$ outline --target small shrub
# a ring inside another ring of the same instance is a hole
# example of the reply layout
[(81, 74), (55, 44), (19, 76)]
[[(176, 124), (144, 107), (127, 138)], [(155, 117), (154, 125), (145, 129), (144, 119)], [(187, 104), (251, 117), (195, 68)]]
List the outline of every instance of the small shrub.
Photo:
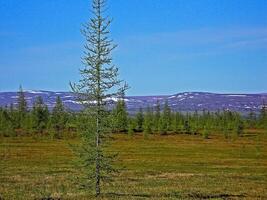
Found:
[(242, 136), (244, 132), (244, 126), (242, 122), (240, 120), (237, 125), (236, 130), (237, 136)]
[(204, 129), (202, 133), (202, 135), (204, 139), (208, 139), (209, 138), (209, 134), (210, 134), (208, 130), (209, 129)]
[(134, 133), (134, 126), (133, 122), (129, 121), (128, 127), (128, 131), (127, 131), (129, 136), (131, 136), (132, 137)]

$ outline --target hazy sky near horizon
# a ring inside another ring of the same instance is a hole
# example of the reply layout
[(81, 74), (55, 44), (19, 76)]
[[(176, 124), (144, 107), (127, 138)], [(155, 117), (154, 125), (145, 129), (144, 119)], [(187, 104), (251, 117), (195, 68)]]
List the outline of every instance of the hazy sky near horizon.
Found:
[[(224, 93), (250, 93), (267, 92), (267, 0), (108, 0), (109, 8), (108, 12), (114, 19), (111, 28), (111, 36), (119, 46), (114, 53), (114, 62), (120, 69), (120, 76), (128, 82), (131, 87), (127, 95), (171, 94), (186, 91), (204, 91)], [(35, 89), (61, 91), (69, 91), (69, 81), (78, 81), (80, 77), (78, 69), (82, 68), (81, 59), (83, 52), (84, 39), (80, 32), (83, 23), (89, 20), (90, 0), (0, 0), (0, 91), (16, 91), (21, 83), (25, 89)]]

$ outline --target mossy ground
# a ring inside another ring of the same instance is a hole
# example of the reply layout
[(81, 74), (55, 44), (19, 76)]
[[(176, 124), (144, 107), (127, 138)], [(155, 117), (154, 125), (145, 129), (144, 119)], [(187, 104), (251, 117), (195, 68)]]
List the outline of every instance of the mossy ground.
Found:
[[(222, 136), (213, 133), (208, 140), (200, 136), (184, 135), (171, 135), (163, 136), (150, 134), (147, 140), (141, 135), (130, 136), (121, 134), (116, 134), (108, 150), (119, 154), (116, 166), (123, 168), (120, 175), (116, 177), (113, 185), (103, 187), (103, 194), (100, 199), (267, 199), (267, 135), (260, 131), (250, 131), (242, 137), (226, 139)], [(78, 185), (74, 179), (80, 173), (73, 163), (74, 157), (69, 144), (78, 143), (79, 139), (63, 140), (35, 139), (27, 137), (18, 137), (16, 138), (0, 138), (0, 197), (7, 200), (32, 199), (37, 199), (50, 196), (56, 198), (77, 200), (82, 199), (94, 199), (78, 187)]]

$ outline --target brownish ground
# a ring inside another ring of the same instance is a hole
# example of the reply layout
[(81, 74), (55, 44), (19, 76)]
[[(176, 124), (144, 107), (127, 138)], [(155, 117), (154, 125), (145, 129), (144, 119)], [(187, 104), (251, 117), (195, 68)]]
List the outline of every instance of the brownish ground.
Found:
[[(182, 135), (171, 135), (167, 136), (151, 135), (145, 140), (141, 134), (131, 137), (121, 134), (116, 136), (108, 150), (120, 153), (116, 165), (123, 168), (121, 174), (116, 177), (113, 185), (103, 187), (103, 194), (102, 199), (267, 199), (267, 135), (261, 131), (249, 131), (244, 137), (238, 138), (225, 139), (219, 135), (212, 135), (206, 140), (200, 136)], [(84, 191), (79, 189), (75, 179), (80, 173), (73, 163), (74, 157), (68, 143), (77, 143), (79, 140), (61, 140), (35, 139), (23, 137), (24, 138), (0, 138), (0, 196), (6, 200), (27, 199), (33, 199), (50, 196), (65, 199), (95, 199), (87, 195)]]

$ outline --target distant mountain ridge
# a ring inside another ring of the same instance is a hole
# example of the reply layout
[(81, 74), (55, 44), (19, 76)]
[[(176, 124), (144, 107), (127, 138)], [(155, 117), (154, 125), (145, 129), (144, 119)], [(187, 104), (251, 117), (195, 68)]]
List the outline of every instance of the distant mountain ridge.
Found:
[[(125, 97), (125, 101), (129, 112), (133, 113), (139, 110), (140, 107), (145, 108), (149, 106), (152, 107), (156, 105), (157, 101), (162, 105), (167, 101), (169, 105), (173, 111), (177, 111), (186, 112), (207, 110), (212, 111), (223, 110), (227, 109), (238, 112), (245, 113), (252, 111), (259, 112), (263, 105), (263, 101), (267, 103), (267, 93), (255, 94), (220, 94), (204, 92), (185, 92), (172, 95), (166, 95), (144, 96), (129, 96)], [(57, 92), (47, 91), (29, 90), (25, 92), (25, 96), (29, 107), (32, 107), (34, 101), (36, 97), (41, 96), (46, 104), (50, 109), (54, 107), (56, 101), (57, 95), (61, 98), (65, 106), (69, 109), (75, 111), (82, 109), (82, 105), (74, 97), (73, 93), (69, 92)], [(0, 106), (6, 106), (12, 104), (16, 105), (17, 98), (18, 96), (17, 92), (0, 92)], [(108, 100), (114, 102), (118, 101), (118, 99), (114, 98)]]

